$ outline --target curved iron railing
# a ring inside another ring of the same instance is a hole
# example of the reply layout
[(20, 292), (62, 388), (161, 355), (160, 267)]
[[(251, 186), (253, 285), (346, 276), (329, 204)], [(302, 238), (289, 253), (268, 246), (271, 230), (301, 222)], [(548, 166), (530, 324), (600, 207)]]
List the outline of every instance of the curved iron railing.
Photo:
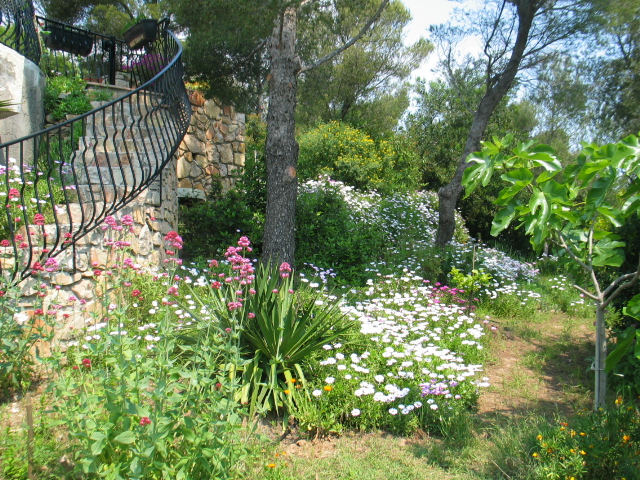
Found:
[(25, 57), (37, 64), (39, 63), (41, 52), (40, 44), (34, 22), (35, 13), (31, 0), (2, 0), (0, 3), (0, 43), (4, 44), (20, 53)]
[[(146, 46), (142, 53), (124, 51), (120, 68), (129, 72), (134, 82), (143, 83), (118, 99), (101, 105), (89, 112), (26, 137), (0, 145), (0, 202), (4, 207), (4, 213), (0, 213), (0, 267), (6, 279), (18, 282), (40, 268), (47, 269), (47, 260), (71, 248), (73, 265), (63, 265), (68, 269), (76, 269), (76, 242), (102, 224), (107, 216), (113, 214), (132, 201), (158, 178), (177, 150), (190, 122), (191, 110), (183, 80), (182, 46), (163, 22), (156, 42)], [(81, 66), (83, 61), (77, 60), (75, 64)]]

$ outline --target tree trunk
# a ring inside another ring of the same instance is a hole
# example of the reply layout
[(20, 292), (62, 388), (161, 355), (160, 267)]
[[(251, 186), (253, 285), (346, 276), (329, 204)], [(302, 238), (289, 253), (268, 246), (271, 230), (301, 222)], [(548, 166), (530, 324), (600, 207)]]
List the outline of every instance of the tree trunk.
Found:
[(492, 114), (496, 107), (509, 91), (518, 72), (529, 39), (529, 35), (535, 15), (540, 6), (538, 2), (527, 0), (516, 1), (518, 20), (518, 31), (508, 64), (502, 72), (494, 73), (488, 71), (487, 90), (475, 112), (470, 131), (455, 174), (450, 183), (444, 186), (438, 191), (439, 203), (439, 217), (438, 230), (436, 236), (436, 245), (443, 246), (450, 242), (453, 237), (455, 226), (455, 207), (463, 189), (461, 183), (463, 174), (468, 165), (467, 158), (471, 153), (480, 150), (480, 143)]
[(287, 9), (276, 24), (272, 35), (268, 41), (267, 48), (271, 66), (269, 78), (269, 108), (267, 118), (266, 156), (267, 170), (267, 197), (266, 214), (263, 243), (263, 260), (275, 262), (287, 262), (294, 266), (295, 244), (295, 211), (297, 192), (297, 177), (298, 145), (295, 139), (295, 119), (297, 75), (301, 68), (300, 60), (295, 51), (297, 22), (297, 10), (292, 7)]
[(595, 357), (594, 365), (595, 373), (595, 401), (594, 410), (605, 407), (606, 393), (606, 382), (605, 361), (607, 354), (606, 334), (605, 315), (605, 308), (599, 301), (596, 310), (596, 334)]

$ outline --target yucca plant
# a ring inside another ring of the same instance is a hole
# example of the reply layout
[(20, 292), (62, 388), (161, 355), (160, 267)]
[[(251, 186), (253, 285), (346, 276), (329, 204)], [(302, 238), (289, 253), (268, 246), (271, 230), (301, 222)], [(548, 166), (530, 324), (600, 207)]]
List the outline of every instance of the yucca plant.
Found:
[(191, 299), (200, 305), (199, 313), (194, 313), (197, 309), (190, 309), (191, 315), (196, 321), (195, 331), (183, 331), (179, 334), (185, 342), (193, 341), (207, 330), (207, 326), (214, 318), (221, 323), (221, 331), (239, 335), (243, 361), (239, 364), (221, 366), (231, 379), (241, 378), (241, 387), (235, 397), (244, 404), (249, 404), (251, 412), (284, 411), (285, 416), (297, 402), (306, 396), (305, 364), (325, 345), (345, 336), (352, 326), (342, 313), (337, 302), (329, 302), (321, 292), (302, 285), (298, 291), (294, 291), (294, 283), (288, 263), (279, 266), (260, 264), (255, 270), (250, 266), (250, 282), (240, 280), (237, 269), (230, 277), (228, 271), (223, 275), (228, 281), (218, 281), (214, 275), (206, 286), (190, 286), (192, 292)]
[(278, 273), (277, 269), (270, 265), (259, 265), (255, 281), (255, 293), (247, 297), (244, 307), (247, 315), (241, 333), (241, 340), (247, 351), (253, 350), (253, 366), (262, 370), (262, 381), (256, 391), (257, 385), (249, 385), (255, 398), (261, 401), (263, 408), (277, 410), (291, 399), (297, 399), (296, 391), (306, 392), (305, 387), (304, 363), (313, 357), (324, 345), (335, 341), (349, 331), (352, 325), (346, 320), (337, 302), (328, 303), (322, 292), (313, 291), (308, 287), (303, 287), (296, 293), (293, 289), (293, 280), (286, 271)]

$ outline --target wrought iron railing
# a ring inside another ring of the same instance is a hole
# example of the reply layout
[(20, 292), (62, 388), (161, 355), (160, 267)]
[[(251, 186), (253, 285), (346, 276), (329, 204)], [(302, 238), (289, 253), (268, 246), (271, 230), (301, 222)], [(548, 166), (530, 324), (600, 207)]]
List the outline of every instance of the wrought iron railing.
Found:
[(124, 41), (112, 37), (99, 34), (43, 17), (37, 16), (36, 20), (42, 33), (42, 39), (44, 43), (43, 55), (40, 62), (40, 66), (47, 76), (60, 75), (80, 77), (87, 81), (115, 85), (116, 72), (126, 70), (127, 64), (136, 55), (129, 51)]
[(25, 57), (37, 64), (39, 63), (41, 52), (38, 36), (34, 22), (35, 13), (32, 5), (31, 0), (0, 0), (0, 43), (1, 43), (15, 50)]
[[(18, 281), (32, 274), (34, 269), (45, 268), (48, 260), (71, 248), (73, 254), (68, 256), (73, 264), (64, 266), (75, 270), (77, 241), (102, 224), (107, 216), (113, 214), (132, 201), (158, 178), (175, 153), (189, 125), (191, 110), (183, 81), (182, 46), (163, 21), (156, 42), (145, 47), (144, 53), (123, 52), (120, 68), (130, 72), (134, 83), (141, 84), (124, 96), (82, 115), (23, 138), (0, 145), (0, 204), (5, 208), (0, 214), (0, 268), (5, 278)], [(81, 59), (74, 59), (73, 65), (83, 66)], [(44, 57), (54, 54), (45, 50)]]

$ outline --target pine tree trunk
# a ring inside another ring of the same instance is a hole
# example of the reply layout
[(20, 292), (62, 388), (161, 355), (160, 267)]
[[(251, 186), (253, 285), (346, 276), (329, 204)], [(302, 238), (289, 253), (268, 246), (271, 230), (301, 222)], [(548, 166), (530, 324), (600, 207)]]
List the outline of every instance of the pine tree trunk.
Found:
[(263, 260), (275, 262), (287, 262), (294, 266), (295, 244), (295, 211), (297, 192), (297, 177), (298, 145), (295, 139), (295, 119), (297, 75), (301, 67), (300, 60), (295, 51), (297, 22), (297, 13), (295, 8), (288, 8), (276, 24), (267, 46), (271, 67), (269, 78), (269, 108), (267, 118), (266, 158), (267, 164), (267, 197), (266, 216), (263, 243)]

